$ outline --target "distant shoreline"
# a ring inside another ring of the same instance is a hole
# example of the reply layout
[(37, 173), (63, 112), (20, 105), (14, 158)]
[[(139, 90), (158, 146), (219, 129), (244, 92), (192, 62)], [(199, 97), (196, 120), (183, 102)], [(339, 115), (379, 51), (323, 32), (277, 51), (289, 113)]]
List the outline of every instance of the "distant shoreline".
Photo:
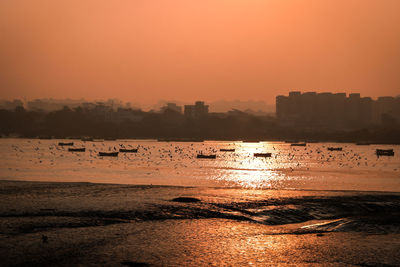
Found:
[(272, 142), (299, 143), (332, 143), (351, 144), (355, 144), (362, 143), (359, 145), (400, 145), (400, 141), (390, 142), (392, 141), (353, 141), (347, 140), (343, 141), (339, 140), (325, 140), (327, 139), (320, 140), (294, 139), (290, 140), (284, 139), (254, 139), (248, 140), (244, 139), (226, 138), (227, 139), (221, 138), (216, 139), (210, 138), (211, 139), (193, 140), (196, 138), (165, 138), (166, 140), (160, 140), (160, 138), (151, 138), (153, 137), (145, 138), (117, 138), (109, 140), (106, 138), (93, 138), (93, 140), (83, 140), (77, 137), (53, 137), (47, 138), (33, 137), (11, 136), (0, 136), (0, 140), (3, 139), (18, 139), (41, 140), (74, 140), (86, 142), (91, 142), (124, 141), (128, 141), (132, 140), (139, 141), (169, 142), (208, 142), (206, 141), (215, 142), (242, 142), (244, 143), (249, 142), (253, 143)]

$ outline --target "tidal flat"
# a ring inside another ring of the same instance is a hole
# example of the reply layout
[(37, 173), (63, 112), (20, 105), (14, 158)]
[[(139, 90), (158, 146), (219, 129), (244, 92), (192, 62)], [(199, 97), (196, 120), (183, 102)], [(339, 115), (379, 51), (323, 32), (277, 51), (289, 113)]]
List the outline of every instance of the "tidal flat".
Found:
[(234, 266), (245, 265), (268, 266), (397, 266), (400, 261), (400, 194), (387, 192), (302, 190), (269, 190), (236, 188), (106, 184), (4, 181), (0, 181), (0, 258), (3, 266), (191, 266)]

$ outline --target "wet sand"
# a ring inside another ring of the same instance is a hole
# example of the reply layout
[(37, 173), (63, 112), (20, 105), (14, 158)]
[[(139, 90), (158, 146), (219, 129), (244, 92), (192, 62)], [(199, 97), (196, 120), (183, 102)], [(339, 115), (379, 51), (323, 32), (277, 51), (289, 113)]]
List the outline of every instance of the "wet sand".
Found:
[[(145, 186), (80, 183), (53, 183), (0, 181), (0, 258), (3, 266), (69, 266), (73, 265), (124, 266), (199, 266), (209, 265), (222, 266), (254, 265), (259, 266), (295, 265), (306, 266), (398, 266), (400, 259), (400, 193), (346, 191), (258, 190), (197, 187)], [(196, 202), (180, 202), (172, 200), (179, 197), (191, 197), (201, 200)]]

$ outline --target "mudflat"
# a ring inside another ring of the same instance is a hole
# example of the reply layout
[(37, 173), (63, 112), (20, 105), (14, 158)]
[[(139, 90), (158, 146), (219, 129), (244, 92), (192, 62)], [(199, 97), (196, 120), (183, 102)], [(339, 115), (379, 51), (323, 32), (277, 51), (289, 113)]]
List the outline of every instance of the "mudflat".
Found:
[(400, 259), (400, 193), (341, 191), (263, 190), (236, 188), (187, 187), (102, 184), (0, 181), (0, 255), (3, 266), (69, 266), (74, 265), (97, 266), (181, 266), (226, 265), (230, 266), (247, 265), (270, 266), (283, 265), (320, 266), (398, 266)]

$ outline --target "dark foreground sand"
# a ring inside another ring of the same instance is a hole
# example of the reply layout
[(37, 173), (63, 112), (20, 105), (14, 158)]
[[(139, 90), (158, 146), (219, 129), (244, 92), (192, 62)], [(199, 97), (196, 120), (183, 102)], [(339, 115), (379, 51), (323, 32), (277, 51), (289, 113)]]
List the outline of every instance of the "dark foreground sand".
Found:
[[(268, 266), (400, 266), (400, 194), (390, 193), (363, 192), (287, 191), (148, 186), (110, 185), (79, 183), (37, 183), (0, 181), (0, 254), (1, 266), (78, 266), (98, 265), (103, 266), (240, 266), (245, 265)], [(171, 200), (182, 196), (198, 198), (199, 202), (177, 202)]]

